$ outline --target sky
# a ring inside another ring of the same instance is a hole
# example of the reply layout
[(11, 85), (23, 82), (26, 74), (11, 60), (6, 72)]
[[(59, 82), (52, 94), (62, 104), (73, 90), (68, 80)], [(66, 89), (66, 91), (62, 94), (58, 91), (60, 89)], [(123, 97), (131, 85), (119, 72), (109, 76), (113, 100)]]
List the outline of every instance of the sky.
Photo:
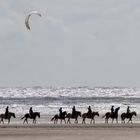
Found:
[[(19, 86), (59, 86), (63, 87), (78, 86), (91, 86), (89, 87), (103, 86), (140, 87), (140, 0), (61, 0), (1, 0), (0, 3), (0, 86), (16, 87)], [(25, 17), (33, 10), (39, 11), (43, 17), (35, 16), (30, 17), (30, 23), (31, 31), (27, 30), (24, 23)]]

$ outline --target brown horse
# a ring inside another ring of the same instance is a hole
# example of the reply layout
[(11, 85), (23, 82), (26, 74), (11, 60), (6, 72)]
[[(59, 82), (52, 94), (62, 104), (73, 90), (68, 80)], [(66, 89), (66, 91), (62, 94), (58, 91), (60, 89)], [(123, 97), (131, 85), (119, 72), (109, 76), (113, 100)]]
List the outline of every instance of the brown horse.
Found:
[(68, 117), (67, 123), (69, 123), (70, 125), (70, 122), (71, 124), (70, 119), (75, 119), (75, 123), (78, 123), (78, 116), (81, 117), (81, 112), (77, 111), (76, 110), (74, 116), (70, 113), (69, 112), (66, 116), (67, 119)]
[(66, 120), (65, 120), (67, 113), (65, 110), (64, 113), (63, 111), (60, 117), (58, 114), (54, 115), (54, 117), (50, 120), (55, 122), (53, 123), (56, 124), (57, 124), (59, 118), (61, 121), (60, 123), (62, 124), (62, 121), (63, 119), (66, 125)]
[(0, 124), (2, 121), (4, 125), (4, 119), (7, 119), (8, 121), (8, 125), (10, 123), (11, 117), (16, 118), (15, 113), (11, 112), (8, 112), (7, 118), (6, 116), (5, 118), (5, 114), (0, 114), (0, 119), (1, 117)]
[(118, 109), (117, 107), (112, 115), (110, 112), (108, 112), (102, 117), (104, 118), (105, 116), (105, 123), (108, 123), (109, 118), (113, 119), (112, 120), (112, 124), (115, 118), (116, 119), (116, 123), (118, 123), (118, 112), (120, 108), (119, 106)]
[(86, 118), (91, 119), (90, 124), (92, 124), (92, 121), (95, 125), (95, 118), (94, 120), (95, 116), (99, 116), (99, 113), (97, 112), (92, 112), (91, 115), (89, 115), (86, 113), (82, 114), (82, 118), (83, 118), (82, 124), (85, 124), (85, 120)]
[(129, 119), (127, 123), (129, 123), (131, 121), (132, 124), (132, 119), (133, 115), (136, 116), (137, 116), (137, 114), (134, 110), (133, 112), (126, 114), (128, 113), (122, 113), (121, 116), (121, 122), (124, 123), (125, 123), (125, 119)]

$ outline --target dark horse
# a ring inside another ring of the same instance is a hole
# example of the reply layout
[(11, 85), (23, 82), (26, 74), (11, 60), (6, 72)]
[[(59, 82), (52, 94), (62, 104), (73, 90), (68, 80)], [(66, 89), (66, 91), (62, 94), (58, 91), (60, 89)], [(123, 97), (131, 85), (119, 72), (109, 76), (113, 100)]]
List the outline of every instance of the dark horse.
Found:
[[(33, 112), (33, 114), (30, 116), (30, 114), (29, 113), (27, 113), (21, 118), (21, 120), (24, 119), (24, 121), (23, 121), (24, 124), (26, 122), (28, 124), (28, 117), (29, 119), (33, 119), (33, 122), (35, 124), (36, 123), (36, 118), (38, 117), (38, 118), (40, 118), (40, 113), (39, 112)], [(24, 119), (25, 118), (25, 119)]]
[(67, 119), (68, 117), (67, 123), (69, 123), (70, 125), (70, 122), (71, 124), (70, 119), (75, 119), (75, 123), (78, 123), (78, 116), (81, 117), (81, 112), (77, 111), (76, 110), (74, 116), (70, 113), (69, 112), (66, 116)]
[(125, 123), (125, 119), (129, 119), (127, 123), (129, 123), (131, 121), (132, 124), (132, 119), (133, 115), (136, 116), (137, 116), (137, 114), (134, 110), (133, 112), (126, 114), (128, 113), (122, 113), (121, 116), (121, 122), (124, 123)]
[(10, 122), (11, 117), (16, 118), (15, 113), (11, 112), (8, 112), (7, 118), (6, 116), (5, 118), (5, 114), (0, 114), (0, 119), (1, 117), (0, 124), (2, 121), (4, 125), (4, 119), (8, 119), (8, 125)]
[(92, 121), (95, 125), (95, 118), (94, 120), (95, 116), (99, 116), (99, 113), (97, 112), (92, 112), (91, 115), (89, 115), (86, 113), (82, 114), (82, 118), (83, 118), (82, 124), (85, 124), (85, 120), (86, 118), (91, 119), (90, 123), (92, 124)]
[(65, 110), (63, 113), (62, 111), (62, 114), (60, 116), (57, 114), (50, 120), (55, 122), (53, 123), (56, 124), (57, 124), (58, 119), (62, 120), (61, 121), (60, 123), (62, 124), (62, 121), (63, 119), (66, 124), (66, 120), (65, 120), (67, 113)]
[(112, 115), (110, 112), (108, 112), (102, 117), (104, 118), (105, 116), (105, 123), (108, 123), (109, 118), (113, 119), (112, 120), (112, 124), (115, 118), (116, 119), (116, 123), (118, 123), (118, 112), (120, 108), (119, 106), (118, 109), (117, 107)]

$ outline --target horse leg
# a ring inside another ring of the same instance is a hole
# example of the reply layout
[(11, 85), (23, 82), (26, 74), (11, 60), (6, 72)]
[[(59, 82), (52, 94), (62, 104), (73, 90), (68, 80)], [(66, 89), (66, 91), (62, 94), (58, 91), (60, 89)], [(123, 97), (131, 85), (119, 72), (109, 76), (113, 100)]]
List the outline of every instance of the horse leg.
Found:
[(8, 125), (10, 123), (10, 119), (8, 119)]
[(65, 124), (66, 124), (66, 120), (64, 119)]
[(26, 117), (25, 120), (28, 125), (28, 121)]
[(23, 124), (25, 123), (26, 119), (24, 119)]
[(78, 123), (78, 119), (76, 117), (75, 122), (77, 125)]
[(95, 124), (95, 119), (93, 117), (93, 124)]
[(105, 124), (109, 123), (108, 122), (106, 117), (105, 120)]
[(116, 118), (116, 123), (118, 123), (118, 118)]
[(91, 125), (92, 123), (92, 117), (90, 123)]
[(69, 123), (70, 125), (70, 118), (68, 118), (67, 123), (68, 124)]
[(132, 118), (130, 118), (131, 123), (132, 125)]
[(107, 117), (105, 117), (105, 124), (109, 123), (108, 122)]
[(82, 124), (85, 124), (85, 118), (83, 118)]
[(112, 119), (112, 123), (113, 125), (114, 118)]
[(108, 122), (109, 118), (106, 118), (106, 122), (108, 125)]
[(54, 120), (54, 124), (57, 124), (57, 120), (55, 118)]
[(4, 125), (4, 122), (3, 118), (1, 118), (1, 123), (2, 121)]

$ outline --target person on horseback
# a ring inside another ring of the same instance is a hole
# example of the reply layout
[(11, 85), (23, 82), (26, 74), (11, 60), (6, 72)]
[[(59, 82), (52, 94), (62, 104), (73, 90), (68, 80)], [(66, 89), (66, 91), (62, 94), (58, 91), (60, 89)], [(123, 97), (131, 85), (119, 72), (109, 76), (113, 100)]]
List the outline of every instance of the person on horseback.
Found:
[(87, 116), (89, 116), (90, 117), (92, 112), (91, 107), (90, 105), (88, 108)]
[(63, 116), (62, 115), (62, 107), (60, 107), (59, 112), (59, 117)]
[(114, 112), (114, 106), (112, 104), (111, 111), (111, 116)]
[(130, 106), (127, 106), (127, 110), (126, 113), (127, 115), (130, 114)]
[(29, 112), (31, 118), (33, 114), (33, 112), (32, 107), (30, 107)]
[(75, 111), (76, 112), (75, 106), (73, 106), (72, 111), (72, 117), (76, 116), (75, 115)]
[(9, 107), (7, 106), (5, 110), (5, 118), (8, 118), (9, 111)]

